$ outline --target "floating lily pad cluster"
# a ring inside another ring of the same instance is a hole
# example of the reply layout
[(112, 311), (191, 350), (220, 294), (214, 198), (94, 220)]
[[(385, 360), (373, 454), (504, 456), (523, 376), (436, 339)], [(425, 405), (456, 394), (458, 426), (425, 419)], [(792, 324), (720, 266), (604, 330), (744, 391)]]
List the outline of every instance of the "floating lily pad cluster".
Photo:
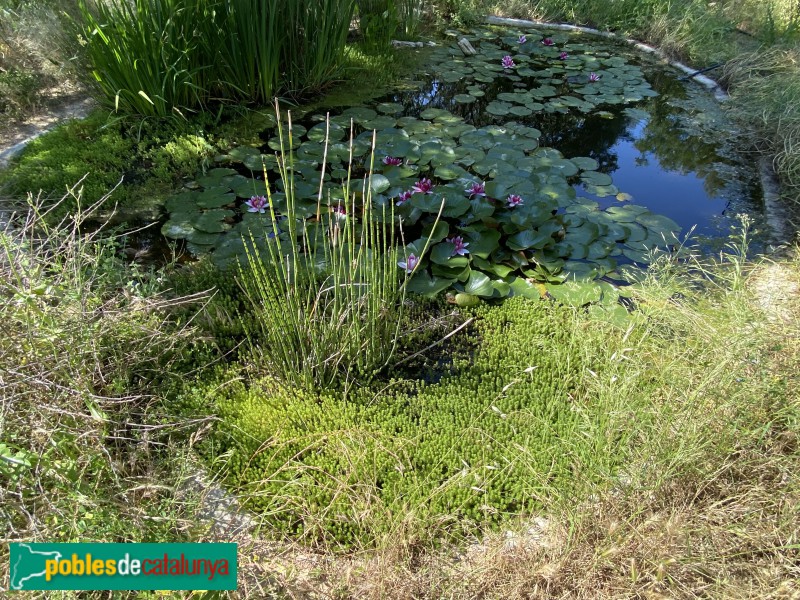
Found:
[[(261, 241), (275, 232), (260, 199), (269, 184), (274, 211), (284, 212), (287, 183), (277, 175), (277, 155), (283, 150), (286, 164), (291, 166), (296, 213), (301, 219), (346, 218), (354, 205), (345, 188), (350, 176), (352, 192), (363, 202), (362, 180), (368, 179), (373, 203), (391, 212), (407, 243), (401, 268), (413, 273), (410, 289), (430, 296), (452, 287), (459, 302), (470, 304), (480, 298), (497, 298), (515, 294), (538, 296), (544, 291), (532, 284), (590, 280), (607, 275), (623, 278), (616, 270), (619, 261), (646, 263), (652, 249), (676, 243), (677, 224), (631, 203), (603, 209), (595, 202), (579, 197), (574, 186), (578, 183), (595, 196), (623, 196), (592, 157), (567, 158), (554, 149), (539, 146), (540, 131), (524, 123), (522, 109), (531, 110), (534, 99), (546, 101), (540, 110), (583, 109), (641, 99), (650, 90), (637, 67), (628, 66), (624, 60), (578, 52), (580, 45), (570, 46), (570, 58), (559, 58), (565, 45), (546, 45), (537, 40), (495, 39), (488, 34), (479, 45), (481, 54), (453, 62), (449, 49), (435, 51), (459, 66), (441, 74), (442, 79), (467, 78), (465, 91), (479, 98), (479, 84), (503, 77), (519, 81), (520, 89), (500, 93), (488, 102), (498, 116), (515, 115), (520, 119), (477, 127), (446, 109), (431, 107), (410, 116), (401, 102), (383, 102), (370, 107), (352, 107), (329, 119), (317, 114), (292, 127), (290, 140), (284, 128), (282, 144), (276, 128), (267, 129), (267, 143), (260, 148), (243, 146), (217, 158), (221, 166), (210, 170), (166, 203), (170, 218), (161, 231), (170, 238), (185, 239), (193, 253), (212, 252), (213, 261), (224, 267), (244, 257), (243, 235)], [(500, 64), (511, 44), (516, 44), (514, 74)], [(555, 86), (571, 86), (572, 96), (557, 95)], [(587, 82), (590, 72), (600, 73), (599, 82)], [(287, 244), (298, 243), (285, 233), (279, 233)], [(524, 85), (523, 76), (533, 78), (538, 85)], [(587, 290), (574, 284), (576, 296)], [(261, 178), (266, 166), (268, 183)], [(433, 227), (441, 207), (441, 220)]]
[[(469, 104), (492, 98), (481, 107), (487, 114), (500, 118), (524, 118), (538, 113), (569, 112), (591, 113), (600, 111), (602, 107), (631, 104), (657, 95), (645, 78), (641, 68), (628, 62), (625, 57), (613, 54), (593, 44), (587, 44), (564, 32), (549, 33), (533, 31), (523, 35), (498, 34), (490, 31), (479, 31), (468, 37), (479, 53), (465, 58), (457, 44), (437, 49), (431, 53), (432, 74), (440, 83), (464, 86), (463, 90), (452, 97), (457, 104)], [(503, 88), (497, 93), (493, 88)]]

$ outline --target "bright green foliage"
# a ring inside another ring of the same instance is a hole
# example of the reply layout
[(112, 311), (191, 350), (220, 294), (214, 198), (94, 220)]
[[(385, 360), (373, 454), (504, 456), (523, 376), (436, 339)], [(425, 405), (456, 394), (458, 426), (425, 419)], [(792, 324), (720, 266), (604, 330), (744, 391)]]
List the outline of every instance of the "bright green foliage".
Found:
[[(202, 132), (202, 123), (189, 124), (176, 122), (134, 124), (118, 121), (110, 123), (102, 112), (97, 112), (85, 119), (71, 121), (30, 142), (8, 168), (0, 172), (0, 184), (7, 184), (10, 192), (19, 197), (42, 190), (45, 196), (60, 197), (83, 178), (81, 183), (84, 206), (97, 201), (122, 180), (124, 184), (111, 195), (109, 206), (115, 204), (135, 212), (152, 211), (166, 194), (176, 186), (181, 178), (194, 173), (211, 153), (211, 145)], [(76, 209), (76, 198), (68, 195), (48, 217), (55, 220)], [(141, 132), (141, 141), (136, 139)]]
[(171, 116), (202, 107), (211, 99), (223, 98), (249, 102), (268, 102), (278, 93), (300, 94), (323, 87), (335, 77), (341, 65), (353, 9), (353, 0), (298, 0), (291, 2), (272, 0), (219, 0), (213, 3), (202, 0), (110, 0), (89, 6), (81, 1), (82, 22), (78, 26), (85, 40), (94, 85), (115, 110), (142, 115)]
[(368, 46), (379, 48), (388, 49), (390, 41), (394, 38), (399, 28), (398, 2), (394, 0), (358, 0), (357, 4), (360, 29)]
[(573, 456), (591, 456), (580, 430), (586, 424), (594, 428), (601, 415), (580, 415), (572, 410), (572, 396), (587, 367), (572, 325), (572, 311), (515, 297), (499, 307), (479, 307), (470, 336), (481, 341), (473, 357), (457, 351), (448, 356), (453, 361), (440, 367), (444, 377), (429, 386), (418, 380), (398, 380), (359, 391), (348, 401), (329, 391), (311, 393), (280, 385), (271, 379), (225, 385), (216, 380), (188, 395), (211, 400), (210, 409), (222, 418), (216, 434), (203, 449), (207, 456), (224, 454), (229, 485), (275, 527), (311, 542), (323, 541), (344, 546), (369, 544), (401, 521), (428, 522), (444, 519), (453, 536), (466, 532), (476, 523), (497, 523), (511, 515), (534, 508), (540, 495), (553, 484), (563, 489), (576, 488), (586, 482), (574, 481)]
[(96, 114), (82, 121), (72, 121), (30, 142), (12, 167), (0, 173), (0, 179), (9, 184), (13, 193), (23, 195), (29, 191), (35, 193), (40, 189), (61, 196), (84, 176), (83, 189), (83, 199), (93, 202), (105, 194), (118, 183), (123, 174), (132, 166), (131, 158), (135, 151), (135, 141), (124, 137), (119, 126), (102, 127), (105, 120), (102, 115)]
[(423, 12), (423, 0), (356, 0), (359, 20), (359, 26), (367, 46), (377, 50), (390, 50), (390, 42), (398, 37), (412, 37), (419, 26)]

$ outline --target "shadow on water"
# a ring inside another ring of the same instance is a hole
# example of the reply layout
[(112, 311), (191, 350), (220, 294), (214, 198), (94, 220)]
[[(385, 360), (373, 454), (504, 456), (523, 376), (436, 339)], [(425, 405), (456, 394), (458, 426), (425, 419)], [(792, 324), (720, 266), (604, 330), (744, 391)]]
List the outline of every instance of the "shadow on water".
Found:
[[(425, 110), (433, 108), (446, 110), (476, 127), (520, 123), (540, 130), (539, 145), (559, 150), (566, 158), (589, 157), (597, 161), (600, 172), (610, 175), (621, 194), (602, 197), (597, 195), (577, 177), (570, 180), (578, 196), (603, 208), (629, 201), (676, 221), (684, 233), (693, 232), (693, 239), (709, 250), (719, 245), (737, 223), (732, 217), (743, 212), (752, 215), (757, 226), (763, 213), (763, 202), (758, 175), (740, 151), (747, 145), (734, 125), (726, 116), (724, 110), (705, 89), (694, 83), (681, 81), (677, 71), (662, 64), (641, 64), (645, 60), (628, 49), (617, 48), (612, 52), (627, 55), (627, 61), (642, 66), (648, 83), (659, 95), (626, 105), (601, 105), (598, 111), (583, 112), (565, 107), (536, 111), (528, 116), (495, 116), (486, 108), (502, 94), (537, 88), (542, 83), (534, 77), (500, 75), (477, 86), (468, 79), (453, 82), (440, 80), (430, 74), (419, 73), (417, 89), (405, 89), (370, 102), (368, 108), (388, 102), (402, 105), (402, 116), (419, 118)], [(140, 259), (144, 254), (159, 255), (159, 227), (155, 227), (128, 242), (130, 255)], [(320, 109), (294, 121), (310, 130), (326, 111), (335, 117), (342, 109)], [(570, 78), (546, 80), (558, 96), (567, 96), (576, 80)], [(460, 103), (457, 97), (478, 86), (483, 93), (468, 103)], [(262, 177), (241, 164), (231, 165), (245, 176), (259, 181)], [(259, 150), (265, 154), (274, 154), (274, 150), (264, 143)], [(264, 141), (276, 134), (272, 129), (261, 133)], [(356, 125), (355, 134), (363, 130)]]

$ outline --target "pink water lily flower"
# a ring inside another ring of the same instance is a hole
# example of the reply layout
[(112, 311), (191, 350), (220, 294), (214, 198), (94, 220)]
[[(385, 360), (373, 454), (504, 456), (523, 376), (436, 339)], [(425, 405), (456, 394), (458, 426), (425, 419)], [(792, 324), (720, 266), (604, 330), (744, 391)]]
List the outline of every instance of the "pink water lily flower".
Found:
[(546, 46), (551, 46), (555, 45), (555, 43), (551, 38), (547, 37), (542, 40), (542, 44)]
[(527, 41), (527, 39), (525, 35), (524, 34), (519, 36), (518, 41), (519, 44), (525, 44)]
[(516, 66), (511, 56), (507, 55), (502, 58), (502, 59), (501, 63), (503, 68), (506, 69), (510, 69), (515, 67)]
[(430, 179), (426, 178), (425, 177), (412, 186), (412, 193), (433, 194), (433, 185)]
[(399, 261), (398, 264), (399, 267), (404, 269), (407, 274), (412, 273), (419, 263), (419, 259), (413, 253), (409, 255), (405, 261)]
[(457, 255), (462, 256), (469, 253), (466, 247), (470, 244), (464, 242), (463, 237), (459, 236), (454, 236), (446, 239), (446, 241), (453, 244), (454, 248), (452, 256), (456, 256)]
[(401, 158), (394, 157), (386, 155), (382, 160), (382, 164), (390, 166), (398, 166), (402, 165), (403, 161)]
[(340, 204), (335, 205), (332, 210), (334, 215), (338, 218), (346, 218), (347, 214), (345, 206), (344, 206)]
[(396, 206), (402, 206), (406, 202), (412, 198), (413, 192), (409, 190), (407, 190), (400, 193), (397, 198)]
[(471, 199), (473, 196), (486, 197), (485, 188), (485, 184), (482, 182), (474, 182), (465, 191)]
[(600, 80), (600, 75), (594, 72), (591, 72), (589, 76), (589, 81), (592, 82), (596, 82)]
[(559, 59), (562, 60), (566, 60), (569, 56), (567, 52), (566, 51), (562, 51), (559, 55)]
[(248, 208), (248, 212), (255, 213), (265, 213), (269, 203), (265, 196), (254, 195), (250, 199), (245, 201), (245, 204)]
[(524, 204), (524, 200), (521, 196), (514, 194), (508, 195), (507, 202), (508, 208), (512, 208), (520, 206)]

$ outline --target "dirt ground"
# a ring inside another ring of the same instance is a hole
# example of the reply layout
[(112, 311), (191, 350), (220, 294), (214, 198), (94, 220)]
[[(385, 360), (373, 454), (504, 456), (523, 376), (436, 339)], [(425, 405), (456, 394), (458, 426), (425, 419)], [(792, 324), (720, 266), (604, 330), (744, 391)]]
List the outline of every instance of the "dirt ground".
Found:
[(6, 163), (24, 144), (60, 122), (68, 119), (85, 117), (94, 106), (93, 101), (87, 96), (85, 91), (78, 88), (65, 89), (61, 88), (53, 88), (45, 92), (47, 96), (39, 109), (20, 120), (0, 120), (0, 166)]

